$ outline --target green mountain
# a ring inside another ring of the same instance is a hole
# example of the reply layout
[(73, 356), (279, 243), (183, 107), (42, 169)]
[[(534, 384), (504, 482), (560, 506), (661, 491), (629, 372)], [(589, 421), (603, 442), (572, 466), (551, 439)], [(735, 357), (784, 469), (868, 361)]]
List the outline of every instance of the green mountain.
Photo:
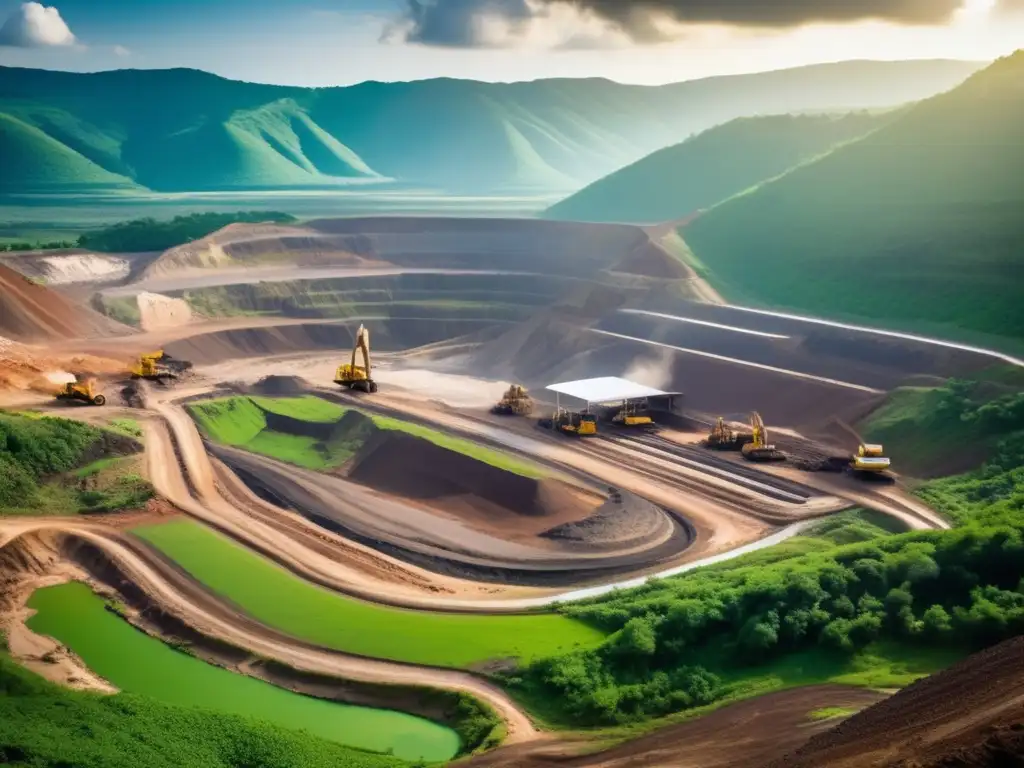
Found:
[(654, 223), (680, 219), (724, 200), (822, 153), (840, 143), (862, 136), (890, 120), (891, 112), (880, 115), (862, 112), (839, 116), (786, 115), (737, 119), (673, 146), (658, 151), (592, 184), (548, 209), (545, 218), (607, 222)]
[(885, 321), (888, 325), (969, 338), (987, 334), (1024, 340), (1024, 57), (1024, 50), (978, 73), (956, 89), (918, 104), (887, 126), (716, 207), (687, 225), (680, 233), (713, 282), (727, 298), (830, 315)]
[(29, 146), (39, 161), (5, 172), (2, 191), (9, 193), (134, 185), (158, 191), (319, 188), (358, 183), (382, 183), (455, 192), (569, 192), (682, 138), (741, 116), (796, 111), (893, 106), (940, 92), (961, 82), (981, 65), (969, 62), (925, 61), (921, 62), (849, 62), (753, 75), (722, 77), (655, 87), (623, 85), (604, 80), (551, 80), (506, 84), (443, 79), (401, 83), (368, 82), (349, 87), (307, 89), (236, 82), (194, 70), (123, 70), (86, 74), (0, 67), (0, 112), (7, 126), (0, 136), (0, 157), (15, 156)]

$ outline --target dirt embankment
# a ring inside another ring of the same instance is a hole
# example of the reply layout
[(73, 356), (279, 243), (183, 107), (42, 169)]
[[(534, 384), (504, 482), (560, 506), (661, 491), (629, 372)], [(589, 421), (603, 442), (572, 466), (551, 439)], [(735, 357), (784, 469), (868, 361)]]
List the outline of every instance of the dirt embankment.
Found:
[(31, 280), (6, 266), (0, 265), (0, 335), (21, 342), (39, 342), (118, 335), (133, 333), (132, 329), (107, 318), (87, 307), (77, 304), (52, 289)]
[[(304, 351), (330, 350), (340, 354), (342, 350), (351, 351), (360, 320), (281, 324), (216, 331), (194, 335), (169, 342), (163, 348), (170, 354), (180, 359), (188, 359), (200, 366), (240, 358), (292, 354)], [(472, 333), (494, 322), (490, 320), (483, 321), (450, 319), (389, 319), (372, 322), (374, 349), (381, 352), (400, 351)]]
[(380, 262), (374, 256), (372, 242), (364, 236), (333, 236), (303, 227), (268, 224), (250, 224), (238, 223), (229, 225), (201, 239), (167, 250), (144, 270), (142, 280), (186, 273), (197, 270), (257, 267), (291, 262), (297, 266), (381, 266)]
[[(664, 728), (605, 750), (589, 753), (587, 742), (578, 737), (555, 741), (510, 746), (468, 761), (467, 768), (550, 768), (555, 765), (567, 768), (761, 768), (768, 761), (803, 743), (808, 737), (829, 727), (829, 722), (814, 722), (809, 717), (809, 712), (828, 707), (860, 708), (877, 702), (884, 695), (873, 691), (836, 685), (825, 685), (779, 691), (723, 707), (701, 717)], [(814, 763), (817, 768), (831, 763)]]
[[(449, 690), (466, 692), (489, 704), (507, 724), (509, 743), (535, 739), (537, 733), (528, 719), (500, 689), (469, 673), (372, 660), (334, 652), (298, 640), (263, 625), (222, 602), (135, 539), (88, 523), (55, 520), (34, 525), (30, 520), (0, 533), (0, 621), (4, 627), (21, 628), (16, 637), (48, 646), (47, 661), (39, 660), (40, 665), (62, 665), (67, 673), (78, 676), (78, 686), (110, 691), (114, 690), (100, 679), (84, 680), (91, 673), (68, 650), (28, 631), (23, 622), (27, 615), (24, 603), (34, 589), (72, 579), (85, 579), (99, 592), (116, 598), (127, 607), (125, 618), (151, 634), (186, 646), (202, 659), (301, 693), (358, 704), (398, 709), (455, 725), (462, 716)], [(64, 683), (73, 682), (55, 673), (47, 676)], [(16, 651), (16, 656), (23, 661), (32, 661)]]
[(498, 468), (409, 434), (386, 430), (376, 431), (343, 469), (349, 479), (387, 493), (427, 503), (440, 511), (487, 531), (517, 534), (537, 534), (555, 526), (584, 519), (590, 515), (600, 503), (600, 499), (572, 488), (559, 480), (530, 478)]
[(98, 356), (61, 353), (50, 353), (45, 348), (21, 344), (0, 336), (0, 393), (9, 393), (4, 396), (6, 402), (10, 398), (17, 400), (24, 397), (20, 392), (31, 391), (52, 396), (62, 383), (75, 380), (75, 373), (84, 376), (102, 376), (123, 373), (127, 365), (122, 361)]
[(19, 252), (5, 256), (2, 261), (25, 275), (36, 278), (40, 278), (48, 285), (61, 285), (61, 286), (116, 282), (127, 277), (130, 271), (130, 264), (128, 259), (121, 256), (94, 253), (84, 249), (62, 249), (54, 250)]
[(827, 732), (813, 738), (803, 747), (771, 764), (770, 768), (864, 768), (868, 766), (912, 766), (923, 768), (969, 768), (987, 766), (1019, 766), (1024, 752), (1024, 637), (1016, 637), (975, 655), (947, 669), (916, 682), (884, 701), (857, 714)]

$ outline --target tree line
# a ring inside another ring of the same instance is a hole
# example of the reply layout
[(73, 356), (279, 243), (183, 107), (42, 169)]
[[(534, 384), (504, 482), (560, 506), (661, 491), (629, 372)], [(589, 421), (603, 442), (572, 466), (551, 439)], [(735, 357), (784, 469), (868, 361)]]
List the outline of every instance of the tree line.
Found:
[[(969, 652), (1024, 632), (1024, 432), (1013, 432), (999, 443), (991, 460), (974, 473), (927, 484), (919, 494), (960, 524), (952, 530), (905, 533), (846, 545), (818, 545), (802, 553), (795, 546), (784, 555), (770, 550), (677, 577), (653, 580), (642, 587), (562, 607), (561, 611), (614, 633), (601, 647), (540, 660), (506, 678), (507, 685), (532, 699), (553, 702), (559, 719), (582, 725), (616, 724), (649, 718), (711, 703), (728, 694), (727, 676), (809, 650), (846, 657), (881, 639), (916, 647), (940, 647)], [(1018, 419), (1019, 398), (1007, 397), (993, 407), (970, 408), (971, 418)]]

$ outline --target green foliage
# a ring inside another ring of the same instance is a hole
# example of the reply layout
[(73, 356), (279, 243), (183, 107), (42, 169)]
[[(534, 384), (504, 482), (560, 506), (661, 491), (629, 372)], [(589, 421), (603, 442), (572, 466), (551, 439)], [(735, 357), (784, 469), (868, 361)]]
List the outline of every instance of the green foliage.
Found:
[(139, 422), (133, 419), (115, 419), (110, 422), (109, 427), (113, 430), (134, 438), (140, 438), (144, 435)]
[(135, 529), (134, 533), (149, 542), (203, 584), (263, 622), (302, 639), (342, 651), (379, 658), (450, 667), (465, 667), (496, 660), (518, 659), (525, 662), (578, 647), (592, 647), (603, 639), (604, 633), (570, 617), (553, 614), (489, 616), (394, 609), (329, 592), (312, 585), (211, 530), (188, 520)]
[(37, 241), (33, 242), (23, 241), (16, 241), (0, 242), (0, 252), (9, 252), (39, 250), (62, 249), (70, 249), (75, 247), (75, 242), (70, 240), (54, 240), (50, 241)]
[(78, 239), (78, 246), (96, 251), (113, 253), (122, 252), (160, 251), (204, 237), (232, 223), (245, 222), (270, 222), (283, 223), (296, 221), (294, 217), (285, 213), (266, 211), (251, 211), (247, 212), (224, 213), (208, 212), (176, 216), (172, 219), (161, 221), (151, 218), (145, 218), (119, 223), (103, 229), (84, 234)]
[(899, 456), (900, 470), (919, 477), (930, 477), (964, 471), (975, 467), (994, 454), (1000, 445), (1019, 440), (1024, 432), (1024, 394), (1018, 386), (953, 379), (938, 387), (904, 387), (891, 392), (885, 403), (866, 420), (862, 428), (870, 440), (886, 444), (889, 454)]
[(301, 434), (287, 434), (267, 428), (266, 412), (299, 420), (322, 424), (340, 421), (348, 409), (312, 395), (300, 397), (251, 397), (237, 396), (203, 401), (189, 405), (188, 410), (207, 437), (217, 442), (241, 447), (254, 452), (311, 469), (326, 469), (339, 466), (355, 454), (375, 430), (401, 431), (506, 471), (533, 478), (546, 477), (547, 473), (539, 466), (475, 442), (452, 436), (423, 425), (377, 414), (367, 414), (373, 426), (338, 430), (327, 439), (322, 440)]
[(76, 421), (19, 414), (0, 413), (0, 514), (56, 514), (109, 512), (141, 506), (153, 496), (153, 488), (145, 479), (131, 471), (130, 459), (113, 456), (98, 460), (84, 467), (80, 466), (89, 454), (95, 455), (96, 445), (105, 436), (99, 429)]
[(681, 233), (699, 260), (711, 270), (713, 284), (731, 301), (749, 301), (834, 317), (861, 318), (967, 340), (997, 337), (997, 342), (1017, 349), (1024, 338), (1024, 304), (1020, 300), (1021, 257), (1024, 233), (1019, 212), (1024, 204), (1024, 101), (1018, 86), (1024, 70), (1024, 52), (1019, 52), (978, 73), (956, 89), (916, 105), (894, 122), (809, 164), (717, 206), (687, 226)]
[(244, 765), (250, 768), (397, 768), (408, 764), (391, 757), (360, 752), (305, 733), (285, 730), (266, 722), (192, 708), (161, 704), (145, 697), (128, 694), (109, 696), (67, 690), (37, 677), (0, 652), (0, 761), (37, 768), (108, 768), (127, 764), (159, 768), (233, 768)]
[(600, 647), (540, 660), (508, 682), (532, 700), (544, 698), (557, 703), (556, 719), (583, 725), (623, 723), (706, 704), (735, 694), (729, 676), (757, 676), (762, 668), (805, 653), (822, 653), (839, 659), (852, 658), (881, 640), (916, 648), (935, 646), (952, 650), (978, 648), (1024, 631), (1024, 532), (1020, 514), (997, 527), (976, 525), (950, 531), (908, 533), (802, 553), (773, 562), (745, 558), (666, 580), (652, 580), (644, 587), (562, 607), (563, 612), (613, 633)]
[(946, 89), (977, 68), (972, 62), (851, 63), (653, 87), (589, 80), (556, 79), (510, 84), (438, 79), (409, 83), (369, 83), (337, 88), (297, 88), (228, 81), (206, 73), (184, 70), (80, 74), (9, 68), (0, 69), (0, 114), (14, 125), (0, 135), (0, 157), (17, 161), (5, 164), (0, 193), (59, 188), (83, 189), (133, 184), (160, 191), (333, 188), (340, 185), (394, 180), (411, 187), (475, 193), (567, 192), (694, 133), (737, 117), (862, 104), (899, 104)]
[(48, 418), (40, 419), (0, 412), (0, 509), (7, 507), (30, 508), (36, 500), (39, 481), (53, 475), (69, 471), (77, 466), (87, 449), (100, 438), (100, 432), (93, 427), (69, 420)]
[(891, 116), (861, 113), (842, 116), (788, 115), (741, 118), (711, 129), (681, 143), (658, 151), (594, 183), (548, 209), (544, 216), (551, 218), (594, 221), (651, 223), (676, 220), (713, 205), (822, 153), (839, 143), (859, 137), (891, 120)]

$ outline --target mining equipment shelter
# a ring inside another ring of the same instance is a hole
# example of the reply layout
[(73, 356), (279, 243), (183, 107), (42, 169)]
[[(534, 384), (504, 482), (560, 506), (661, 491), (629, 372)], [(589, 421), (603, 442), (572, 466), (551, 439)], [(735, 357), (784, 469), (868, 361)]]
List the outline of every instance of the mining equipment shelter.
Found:
[(585, 403), (585, 412), (590, 413), (593, 406), (622, 406), (629, 403), (638, 403), (645, 402), (654, 413), (675, 414), (676, 400), (683, 395), (679, 392), (667, 392), (618, 377), (601, 377), (547, 385), (544, 390), (555, 392), (557, 409), (562, 407), (561, 399), (562, 395)]

